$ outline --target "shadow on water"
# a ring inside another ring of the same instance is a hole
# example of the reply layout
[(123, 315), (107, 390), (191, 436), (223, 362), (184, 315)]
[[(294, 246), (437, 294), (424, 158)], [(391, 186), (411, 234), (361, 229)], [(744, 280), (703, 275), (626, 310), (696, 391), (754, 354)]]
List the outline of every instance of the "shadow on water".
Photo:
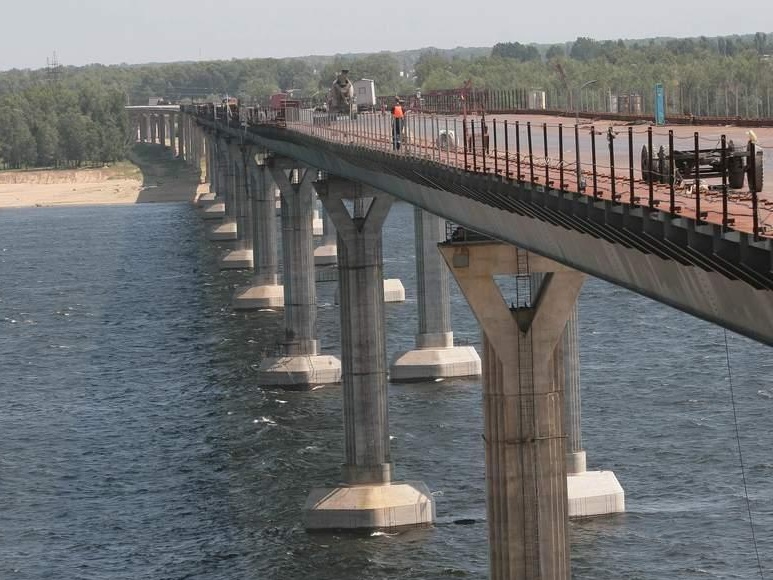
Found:
[(136, 203), (149, 203), (183, 201), (192, 202), (195, 198), (200, 182), (200, 173), (188, 166), (183, 159), (174, 157), (173, 152), (167, 148), (157, 144), (136, 143), (129, 154), (130, 160), (139, 167), (142, 177), (142, 187)]

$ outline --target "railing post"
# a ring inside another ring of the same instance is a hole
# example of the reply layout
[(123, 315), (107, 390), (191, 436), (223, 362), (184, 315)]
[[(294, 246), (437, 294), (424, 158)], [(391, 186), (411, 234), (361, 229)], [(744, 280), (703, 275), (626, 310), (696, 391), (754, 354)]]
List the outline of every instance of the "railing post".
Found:
[(492, 122), (493, 126), (493, 131), (494, 153), (494, 169), (495, 175), (499, 175), (498, 162), (498, 155), (497, 132), (497, 123), (495, 118)]
[(577, 192), (583, 192), (585, 187), (582, 187), (582, 172), (580, 162), (580, 154), (579, 131), (579, 124), (574, 124), (575, 148), (576, 177), (576, 184)]
[(485, 121), (485, 117), (482, 117), (481, 122), (481, 145), (482, 161), (482, 165), (483, 173), (487, 173), (487, 165), (486, 160), (488, 149), (486, 146), (486, 132), (487, 126)]
[(596, 157), (595, 126), (591, 125), (591, 137), (592, 159), (592, 165), (593, 187), (593, 197), (596, 198), (598, 197), (597, 171)]
[(558, 132), (559, 160), (559, 182), (560, 180), (559, 188), (561, 191), (565, 191), (564, 172), (563, 129), (563, 124), (560, 123), (558, 126)]
[(649, 188), (648, 199), (648, 207), (652, 208), (654, 204), (654, 186), (653, 163), (652, 138), (652, 128), (651, 125), (648, 129), (648, 174), (647, 179)]
[[(695, 200), (696, 224), (701, 224), (700, 191), (700, 175), (699, 171), (700, 155), (700, 138), (698, 132), (694, 132), (694, 145), (695, 149), (694, 154), (694, 164), (695, 192), (696, 198)], [(671, 167), (670, 181), (673, 183), (675, 178), (673, 167)], [(674, 157), (672, 153), (670, 157)]]
[(543, 123), (543, 142), (544, 146), (545, 168), (545, 191), (547, 191), (550, 186), (550, 172), (549, 174), (548, 146), (547, 123)]
[(628, 129), (628, 139), (629, 161), (629, 186), (630, 204), (633, 205), (635, 204), (634, 185), (634, 162), (633, 139), (633, 128), (629, 126)]
[(668, 168), (669, 174), (669, 211), (672, 215), (676, 212), (675, 193), (675, 179), (674, 140), (673, 130), (669, 130), (669, 163)]
[(467, 128), (467, 124), (466, 120), (463, 120), (463, 136), (464, 158), (464, 167), (466, 172), (469, 168), (468, 163), (468, 154), (467, 147), (468, 141), (467, 137), (468, 135)]
[(722, 222), (723, 228), (728, 228), (728, 194), (727, 171), (727, 148), (726, 135), (721, 135), (721, 162), (722, 184)]
[(611, 190), (611, 198), (614, 203), (617, 199), (615, 177), (615, 166), (614, 147), (614, 143), (615, 135), (612, 127), (610, 126), (608, 129), (609, 155), (610, 159), (610, 168)]
[(506, 119), (504, 122), (504, 128), (505, 150), (505, 177), (510, 180), (509, 155), (509, 144), (508, 127), (508, 123)]
[(532, 139), (531, 124), (529, 120), (527, 123), (527, 132), (528, 154), (529, 158), (530, 178), (531, 183), (533, 184), (535, 180), (534, 172), (533, 155)]
[(520, 182), (522, 177), (521, 170), (521, 165), (520, 142), (520, 132), (519, 121), (515, 121), (516, 133), (516, 165), (517, 163), (516, 172), (516, 179)]
[(471, 129), (471, 143), (472, 147), (473, 165), (473, 171), (477, 174), (477, 156), (475, 140), (475, 124), (473, 119), (470, 123)]
[(753, 239), (757, 242), (759, 229), (758, 200), (756, 168), (756, 143), (749, 141), (749, 147), (748, 147), (750, 156), (748, 160), (749, 166), (747, 181), (750, 187), (752, 198)]

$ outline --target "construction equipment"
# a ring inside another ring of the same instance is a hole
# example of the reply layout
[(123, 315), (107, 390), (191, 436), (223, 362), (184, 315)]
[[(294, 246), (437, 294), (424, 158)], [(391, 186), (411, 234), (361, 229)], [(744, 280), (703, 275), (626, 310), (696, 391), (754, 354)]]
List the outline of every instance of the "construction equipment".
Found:
[(346, 115), (353, 119), (357, 119), (357, 108), (353, 84), (348, 77), (349, 70), (343, 69), (338, 75), (331, 88), (328, 101), (330, 114), (334, 116), (341, 115)]
[[(756, 142), (756, 137), (752, 133), (746, 149), (737, 149), (732, 140), (728, 141), (725, 151), (726, 161), (723, 165), (722, 151), (719, 147), (695, 150), (670, 150), (662, 145), (655, 151), (649, 152), (645, 144), (641, 149), (641, 169), (642, 179), (646, 182), (669, 184), (673, 177), (674, 185), (680, 185), (685, 179), (726, 177), (729, 187), (735, 189), (743, 189), (745, 176), (747, 176), (749, 189), (756, 192), (762, 191), (763, 183), (763, 150)], [(671, 174), (671, 158), (673, 158), (673, 176)]]

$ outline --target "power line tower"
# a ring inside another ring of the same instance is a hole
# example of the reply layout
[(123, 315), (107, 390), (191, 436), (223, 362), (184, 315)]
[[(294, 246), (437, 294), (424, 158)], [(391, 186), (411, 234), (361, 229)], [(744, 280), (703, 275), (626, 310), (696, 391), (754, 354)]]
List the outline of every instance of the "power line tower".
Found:
[(57, 84), (60, 80), (62, 72), (62, 66), (59, 62), (57, 56), (56, 51), (53, 51), (53, 56), (49, 58), (47, 56), (46, 77), (48, 82), (52, 84)]

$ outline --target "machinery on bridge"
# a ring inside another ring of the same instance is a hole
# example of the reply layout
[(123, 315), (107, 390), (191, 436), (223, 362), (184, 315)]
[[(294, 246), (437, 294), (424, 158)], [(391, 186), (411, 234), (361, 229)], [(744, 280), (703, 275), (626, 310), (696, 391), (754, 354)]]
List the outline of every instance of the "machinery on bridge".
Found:
[(673, 157), (673, 174), (674, 184), (678, 186), (686, 179), (726, 177), (729, 187), (733, 189), (742, 189), (747, 175), (749, 189), (761, 193), (763, 185), (763, 151), (756, 143), (756, 136), (750, 130), (750, 139), (745, 149), (737, 149), (732, 140), (728, 141), (725, 151), (725, 163), (723, 164), (721, 147), (693, 150), (670, 150), (662, 145), (657, 151), (649, 152), (645, 144), (641, 153), (641, 168), (642, 178), (645, 182), (668, 184), (671, 180), (671, 157)]
[(343, 68), (333, 83), (329, 94), (328, 103), (328, 110), (331, 116), (346, 115), (353, 119), (357, 119), (357, 106), (355, 97), (354, 86), (348, 77), (349, 70)]

